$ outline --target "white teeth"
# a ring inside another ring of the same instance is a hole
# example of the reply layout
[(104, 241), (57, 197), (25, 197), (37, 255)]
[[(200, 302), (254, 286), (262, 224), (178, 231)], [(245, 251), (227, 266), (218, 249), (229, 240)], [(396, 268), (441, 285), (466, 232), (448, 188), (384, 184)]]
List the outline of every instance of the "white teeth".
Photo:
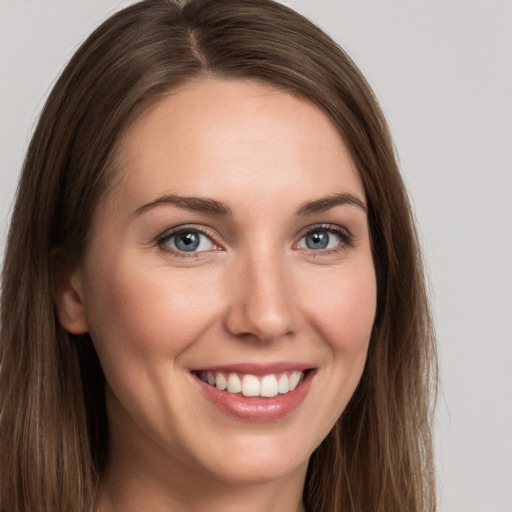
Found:
[(227, 386), (227, 380), (225, 376), (221, 373), (217, 373), (216, 376), (216, 384), (215, 382), (216, 387), (220, 390), (226, 390)]
[(289, 387), (290, 391), (294, 390), (296, 388), (300, 381), (302, 376), (302, 372), (298, 371), (294, 371), (289, 378)]
[(278, 383), (278, 391), (280, 394), (284, 394), (289, 392), (290, 390), (289, 385), (289, 381), (288, 377), (286, 373), (283, 373), (280, 377)]
[(252, 375), (244, 375), (242, 382), (242, 394), (245, 396), (260, 396), (260, 384), (258, 378)]
[(227, 375), (221, 372), (199, 371), (197, 373), (198, 378), (222, 391), (227, 390), (227, 392), (236, 394), (241, 393), (247, 397), (274, 397), (280, 394), (285, 394), (295, 389), (302, 380), (305, 372), (296, 370), (290, 373), (274, 374), (270, 374), (260, 377), (249, 374), (243, 375), (242, 378), (236, 373), (231, 373)]
[(233, 373), (230, 373), (227, 380), (227, 391), (231, 393), (237, 393), (241, 392), (242, 388), (241, 381), (237, 374)]
[(268, 397), (272, 397), (277, 396), (279, 392), (278, 383), (275, 375), (267, 375), (262, 378), (261, 384), (261, 396)]

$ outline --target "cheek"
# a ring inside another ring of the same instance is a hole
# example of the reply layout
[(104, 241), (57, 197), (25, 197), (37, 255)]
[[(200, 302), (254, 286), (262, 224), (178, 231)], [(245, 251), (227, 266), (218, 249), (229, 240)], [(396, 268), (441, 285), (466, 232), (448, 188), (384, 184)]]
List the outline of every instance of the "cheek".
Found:
[(335, 356), (362, 355), (364, 360), (376, 312), (376, 280), (373, 265), (370, 261), (365, 264), (360, 264), (346, 267), (319, 280), (317, 275), (315, 286), (308, 287), (315, 290), (314, 296), (309, 301), (309, 314), (312, 324), (317, 328)]
[(311, 338), (315, 340), (318, 354), (324, 354), (322, 367), (316, 377), (319, 391), (315, 399), (316, 414), (310, 423), (312, 435), (318, 444), (322, 441), (336, 422), (348, 404), (361, 378), (367, 357), (368, 347), (376, 311), (376, 281), (372, 260), (363, 260), (324, 272), (318, 272), (304, 280), (305, 287), (300, 290), (301, 295), (309, 289), (309, 299), (303, 306), (304, 315), (311, 330)]
[(175, 358), (197, 339), (203, 330), (207, 329), (209, 320), (213, 315), (212, 307), (216, 302), (209, 291), (213, 286), (206, 289), (199, 276), (191, 280), (189, 275), (171, 272), (165, 267), (144, 267), (137, 263), (132, 264), (128, 261), (117, 260), (115, 265), (107, 265), (102, 269), (96, 268), (89, 280), (86, 309), (89, 329), (100, 357), (115, 353), (116, 358), (132, 358), (142, 362), (163, 356)]

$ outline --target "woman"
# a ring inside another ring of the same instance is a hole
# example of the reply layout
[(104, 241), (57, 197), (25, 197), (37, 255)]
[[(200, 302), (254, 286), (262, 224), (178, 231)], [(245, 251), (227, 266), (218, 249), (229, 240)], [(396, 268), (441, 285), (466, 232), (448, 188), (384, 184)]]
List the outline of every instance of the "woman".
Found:
[(419, 254), (411, 214), (384, 119), (367, 83), (344, 52), (315, 26), (286, 7), (267, 0), (147, 0), (119, 12), (99, 27), (75, 54), (50, 94), (29, 148), (14, 209), (3, 272), (1, 395), (1, 505), (7, 512), (64, 510), (85, 511), (146, 510), (415, 511), (435, 509), (429, 417), (434, 351)]

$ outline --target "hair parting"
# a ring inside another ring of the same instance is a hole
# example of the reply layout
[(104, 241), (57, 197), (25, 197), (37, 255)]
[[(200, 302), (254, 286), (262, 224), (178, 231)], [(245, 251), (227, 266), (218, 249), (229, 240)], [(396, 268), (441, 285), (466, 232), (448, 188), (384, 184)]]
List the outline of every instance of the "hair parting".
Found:
[(260, 81), (310, 100), (331, 118), (353, 157), (365, 190), (378, 290), (377, 312), (364, 373), (356, 392), (334, 428), (311, 457), (304, 490), (304, 504), (310, 512), (386, 512), (393, 510), (434, 512), (436, 507), (430, 418), (436, 379), (436, 355), (420, 251), (409, 201), (398, 167), (387, 125), (369, 84), (342, 49), (311, 22), (283, 5), (269, 0), (145, 0), (121, 10), (98, 27), (73, 56), (50, 93), (27, 151), (12, 217), (2, 274), (0, 396), (0, 507), (6, 512), (92, 511), (96, 486), (108, 459), (109, 434), (105, 406), (103, 373), (88, 333), (72, 336), (59, 325), (53, 294), (57, 265), (74, 265), (84, 253), (96, 207), (123, 165), (119, 147), (124, 133), (137, 117), (160, 98), (187, 83), (207, 77)]

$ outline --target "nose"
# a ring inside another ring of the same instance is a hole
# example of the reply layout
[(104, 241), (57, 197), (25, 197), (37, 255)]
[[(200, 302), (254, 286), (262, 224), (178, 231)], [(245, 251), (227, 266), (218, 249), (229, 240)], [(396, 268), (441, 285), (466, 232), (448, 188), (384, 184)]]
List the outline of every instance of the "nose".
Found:
[(297, 328), (297, 322), (298, 318), (293, 290), (293, 279), (291, 273), (283, 261), (270, 250), (265, 253), (244, 258), (237, 262), (235, 270), (228, 277), (229, 302), (226, 319), (226, 328), (233, 336), (251, 337), (264, 342), (276, 340), (284, 336), (294, 334)]

